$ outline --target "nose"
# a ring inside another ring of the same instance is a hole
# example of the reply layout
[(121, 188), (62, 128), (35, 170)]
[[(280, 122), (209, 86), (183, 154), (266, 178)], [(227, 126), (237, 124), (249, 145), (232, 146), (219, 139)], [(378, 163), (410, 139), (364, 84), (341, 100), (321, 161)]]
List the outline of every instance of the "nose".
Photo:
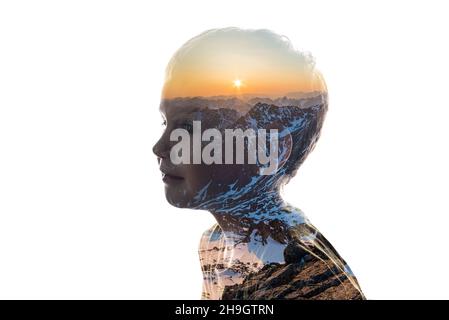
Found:
[(168, 146), (166, 142), (164, 140), (164, 134), (156, 143), (153, 147), (152, 150), (155, 155), (159, 158), (166, 158), (168, 153)]

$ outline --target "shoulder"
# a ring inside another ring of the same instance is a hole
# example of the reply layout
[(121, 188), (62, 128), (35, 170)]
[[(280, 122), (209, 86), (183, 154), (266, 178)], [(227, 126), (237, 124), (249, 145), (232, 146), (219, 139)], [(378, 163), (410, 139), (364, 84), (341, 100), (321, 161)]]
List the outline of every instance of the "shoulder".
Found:
[(289, 230), (291, 237), (284, 250), (284, 263), (275, 263), (267, 264), (257, 272), (249, 275), (242, 284), (227, 287), (222, 298), (231, 299), (330, 299), (346, 300), (365, 299), (355, 277), (346, 263), (325, 238), (311, 224), (303, 224)]

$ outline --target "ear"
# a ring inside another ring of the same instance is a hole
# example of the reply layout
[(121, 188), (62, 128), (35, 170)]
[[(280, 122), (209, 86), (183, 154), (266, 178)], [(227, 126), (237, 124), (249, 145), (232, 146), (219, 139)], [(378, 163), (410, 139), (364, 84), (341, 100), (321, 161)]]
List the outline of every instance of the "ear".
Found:
[[(279, 169), (283, 167), (288, 160), (292, 151), (293, 146), (293, 142), (292, 137), (288, 129), (284, 128), (283, 130), (276, 129), (275, 136), (270, 136), (269, 138), (270, 144), (269, 148), (270, 152), (270, 161), (269, 166), (263, 166), (259, 167), (259, 174), (264, 175), (271, 175), (276, 173)], [(272, 130), (270, 130), (270, 134), (273, 134)]]
[(289, 130), (285, 128), (284, 128), (282, 132), (280, 132), (279, 137), (279, 159), (278, 170), (284, 166), (287, 161), (290, 157), (292, 151), (293, 145), (293, 140)]

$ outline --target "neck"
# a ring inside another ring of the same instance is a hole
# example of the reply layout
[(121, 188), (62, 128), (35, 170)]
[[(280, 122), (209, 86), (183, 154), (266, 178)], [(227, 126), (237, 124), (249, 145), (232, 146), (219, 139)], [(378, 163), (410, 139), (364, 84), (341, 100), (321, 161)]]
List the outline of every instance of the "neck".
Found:
[(244, 242), (249, 242), (255, 240), (253, 239), (257, 234), (257, 239), (263, 242), (270, 236), (274, 239), (282, 243), (286, 243), (288, 235), (287, 236), (286, 227), (290, 226), (295, 219), (301, 222), (301, 218), (298, 213), (292, 212), (292, 208), (284, 201), (278, 192), (268, 192), (252, 197), (248, 200), (239, 202), (231, 207), (221, 207), (210, 211), (215, 218), (219, 226), (225, 233), (232, 234)]

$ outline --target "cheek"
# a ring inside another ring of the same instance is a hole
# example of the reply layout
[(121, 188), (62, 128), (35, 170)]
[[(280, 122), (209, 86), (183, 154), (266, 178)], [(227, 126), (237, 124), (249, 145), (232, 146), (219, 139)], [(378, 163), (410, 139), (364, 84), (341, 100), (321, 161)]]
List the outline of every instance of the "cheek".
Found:
[(189, 165), (184, 168), (183, 173), (184, 171), (184, 176), (186, 180), (186, 187), (188, 192), (193, 196), (194, 196), (204, 188), (210, 181), (212, 185), (215, 180), (214, 178), (217, 165), (210, 165), (210, 166), (202, 164), (196, 165)]
[(240, 187), (247, 184), (258, 170), (256, 166), (252, 165), (238, 165), (234, 164), (230, 165), (222, 164), (223, 165), (217, 164), (205, 165), (201, 165), (191, 166), (186, 174), (186, 185), (189, 190), (189, 193), (193, 196), (197, 195), (200, 192), (208, 185), (207, 189), (208, 191), (208, 197), (217, 195), (223, 192), (228, 191), (229, 185), (234, 184), (237, 180)]

